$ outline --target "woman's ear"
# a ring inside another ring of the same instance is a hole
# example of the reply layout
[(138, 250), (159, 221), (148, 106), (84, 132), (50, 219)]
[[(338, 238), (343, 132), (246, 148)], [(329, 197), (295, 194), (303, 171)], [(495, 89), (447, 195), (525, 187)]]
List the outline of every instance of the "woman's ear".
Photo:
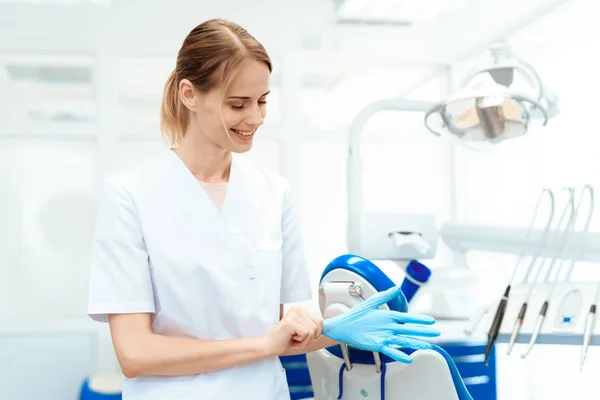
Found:
[(196, 107), (197, 103), (197, 94), (193, 84), (187, 79), (182, 79), (179, 84), (179, 94), (182, 104), (187, 108), (192, 111), (194, 111)]

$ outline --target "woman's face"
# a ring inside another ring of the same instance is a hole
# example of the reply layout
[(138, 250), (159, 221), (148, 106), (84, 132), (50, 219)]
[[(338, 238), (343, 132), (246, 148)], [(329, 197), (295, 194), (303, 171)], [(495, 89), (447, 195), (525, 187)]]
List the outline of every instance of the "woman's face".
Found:
[[(256, 61), (251, 61), (241, 69), (224, 93), (220, 87), (205, 94), (198, 94), (195, 90), (193, 104), (187, 104), (192, 111), (190, 117), (196, 131), (214, 144), (226, 150), (238, 153), (242, 153), (251, 149), (254, 136), (259, 128), (263, 123), (266, 115), (266, 98), (269, 92), (269, 83), (270, 73), (266, 64)], [(224, 131), (223, 124), (224, 122), (226, 131)]]

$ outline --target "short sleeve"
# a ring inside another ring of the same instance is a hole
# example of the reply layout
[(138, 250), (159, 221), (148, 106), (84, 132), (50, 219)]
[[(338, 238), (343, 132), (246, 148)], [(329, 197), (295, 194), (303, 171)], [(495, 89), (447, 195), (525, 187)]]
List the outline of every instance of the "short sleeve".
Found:
[(312, 298), (312, 292), (307, 264), (305, 256), (301, 229), (295, 214), (294, 208), (290, 193), (289, 186), (286, 181), (286, 186), (284, 194), (282, 216), (282, 232), (283, 240), (282, 244), (283, 258), (283, 266), (280, 298), (282, 304), (298, 302), (308, 300)]
[(96, 223), (92, 246), (88, 307), (88, 315), (93, 319), (100, 322), (107, 322), (108, 314), (129, 313), (154, 313), (155, 309), (153, 291), (148, 256), (143, 237), (138, 212), (130, 192), (124, 185), (113, 180), (106, 180), (99, 201)]

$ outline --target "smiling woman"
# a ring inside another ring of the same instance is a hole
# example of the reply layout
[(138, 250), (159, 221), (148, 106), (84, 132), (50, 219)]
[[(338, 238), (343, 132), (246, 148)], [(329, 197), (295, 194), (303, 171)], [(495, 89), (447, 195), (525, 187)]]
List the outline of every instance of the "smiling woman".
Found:
[(254, 138), (266, 115), (266, 98), (270, 91), (271, 61), (262, 45), (240, 26), (223, 20), (209, 20), (194, 28), (186, 38), (165, 87), (161, 118), (162, 133), (170, 147), (157, 157), (105, 179), (100, 202), (93, 244), (88, 313), (94, 320), (109, 323), (115, 351), (125, 378), (123, 385), (123, 400), (140, 400), (214, 398), (253, 398), (285, 400), (291, 397), (278, 355), (307, 352), (332, 345), (336, 342), (321, 335), (322, 319), (313, 316), (301, 308), (293, 308), (280, 316), (282, 305), (311, 299), (312, 293), (299, 225), (294, 214), (288, 181), (246, 157), (237, 157), (252, 148)]
[[(188, 130), (197, 131), (199, 126), (207, 135), (218, 133), (217, 124), (222, 124), (227, 132), (233, 133), (228, 138), (233, 146), (243, 148), (235, 150), (250, 150), (249, 144), (256, 130), (263, 122), (266, 112), (266, 97), (269, 92), (269, 78), (272, 71), (272, 62), (263, 46), (243, 28), (236, 24), (220, 20), (210, 20), (196, 27), (186, 38), (178, 54), (176, 68), (171, 74), (165, 86), (163, 105), (161, 109), (161, 127), (164, 136), (172, 146), (176, 146), (186, 135)], [(225, 138), (211, 137), (223, 146)], [(197, 102), (197, 93), (206, 94), (201, 100)], [(198, 116), (202, 116), (202, 121), (197, 120)], [(224, 101), (216, 102), (219, 97)]]
[(235, 77), (227, 89), (226, 98), (226, 104), (230, 107), (224, 107), (222, 110), (223, 124), (236, 135), (239, 140), (247, 143), (251, 141), (258, 127), (263, 124), (266, 113), (266, 98), (270, 91), (268, 90), (270, 69), (269, 71), (263, 62), (251, 60), (245, 65)]

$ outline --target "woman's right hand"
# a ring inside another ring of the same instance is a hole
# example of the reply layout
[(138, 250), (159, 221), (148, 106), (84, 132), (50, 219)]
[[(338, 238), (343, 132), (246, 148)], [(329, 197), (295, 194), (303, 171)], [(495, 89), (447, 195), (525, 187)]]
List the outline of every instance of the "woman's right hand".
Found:
[(290, 308), (280, 321), (265, 337), (267, 349), (268, 353), (277, 356), (283, 355), (289, 348), (298, 349), (305, 348), (314, 342), (321, 335), (323, 327), (323, 320), (313, 316), (301, 307), (294, 306)]

